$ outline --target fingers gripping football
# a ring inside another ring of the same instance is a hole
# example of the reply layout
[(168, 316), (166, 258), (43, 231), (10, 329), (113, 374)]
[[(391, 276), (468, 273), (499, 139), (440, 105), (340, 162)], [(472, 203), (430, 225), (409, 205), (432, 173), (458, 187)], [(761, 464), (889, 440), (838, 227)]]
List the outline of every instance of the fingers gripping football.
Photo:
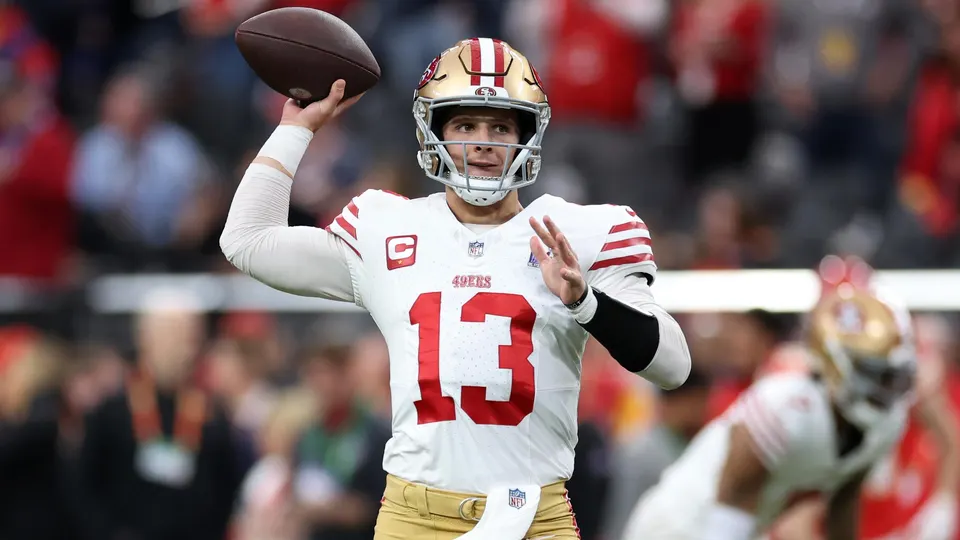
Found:
[(539, 264), (544, 282), (550, 291), (559, 297), (564, 304), (571, 304), (580, 299), (586, 289), (586, 283), (581, 273), (579, 261), (568, 240), (550, 217), (544, 217), (543, 224), (531, 217), (529, 223), (536, 233), (530, 240), (531, 249)]
[(346, 110), (360, 99), (363, 94), (358, 95), (345, 101), (341, 101), (344, 95), (346, 82), (340, 78), (332, 84), (329, 95), (321, 101), (312, 103), (305, 108), (301, 108), (294, 99), (289, 99), (284, 106), (280, 125), (295, 125), (304, 127), (315, 133), (328, 122)]

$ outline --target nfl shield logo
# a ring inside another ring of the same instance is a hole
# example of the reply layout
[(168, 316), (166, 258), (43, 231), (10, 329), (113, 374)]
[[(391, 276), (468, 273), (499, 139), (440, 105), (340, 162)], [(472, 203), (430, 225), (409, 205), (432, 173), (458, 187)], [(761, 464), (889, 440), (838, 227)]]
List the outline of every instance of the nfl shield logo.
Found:
[(529, 257), (528, 264), (529, 267), (539, 268), (539, 263), (537, 260), (535, 255), (531, 252)]
[(484, 242), (479, 241), (469, 242), (468, 249), (468, 254), (472, 257), (479, 257), (483, 255)]
[(518, 489), (509, 489), (508, 497), (509, 499), (508, 503), (510, 507), (518, 509), (525, 505), (526, 499), (525, 492)]

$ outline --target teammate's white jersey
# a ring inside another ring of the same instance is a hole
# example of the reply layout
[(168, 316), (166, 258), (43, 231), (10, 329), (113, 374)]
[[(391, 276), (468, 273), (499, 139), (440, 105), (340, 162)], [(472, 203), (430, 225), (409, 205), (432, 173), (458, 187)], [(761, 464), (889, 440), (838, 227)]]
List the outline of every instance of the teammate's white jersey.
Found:
[(703, 519), (715, 500), (722, 469), (727, 457), (731, 427), (739, 422), (747, 428), (761, 457), (771, 472), (763, 491), (756, 514), (757, 534), (761, 533), (797, 498), (807, 494), (834, 491), (858, 473), (883, 458), (901, 436), (908, 416), (908, 405), (897, 407), (890, 412), (889, 420), (866, 433), (860, 446), (843, 457), (838, 456), (837, 428), (826, 388), (805, 373), (782, 373), (768, 376), (753, 384), (728, 411), (705, 427), (679, 459), (663, 473), (660, 482), (641, 499), (627, 526), (624, 540), (696, 540), (703, 534)]
[(477, 233), (459, 222), (448, 207), (443, 193), (412, 201), (383, 191), (370, 190), (355, 198), (327, 228), (350, 247), (348, 262), (356, 303), (369, 311), (385, 337), (389, 349), (393, 434), (385, 453), (385, 471), (408, 480), (443, 489), (485, 493), (491, 484), (503, 482), (548, 484), (571, 477), (577, 436), (577, 408), (580, 385), (580, 361), (588, 335), (546, 287), (530, 248), (530, 217), (550, 216), (568, 238), (579, 259), (588, 282), (600, 289), (630, 273), (656, 274), (647, 226), (628, 208), (615, 206), (579, 206), (551, 196), (542, 196), (505, 224)]

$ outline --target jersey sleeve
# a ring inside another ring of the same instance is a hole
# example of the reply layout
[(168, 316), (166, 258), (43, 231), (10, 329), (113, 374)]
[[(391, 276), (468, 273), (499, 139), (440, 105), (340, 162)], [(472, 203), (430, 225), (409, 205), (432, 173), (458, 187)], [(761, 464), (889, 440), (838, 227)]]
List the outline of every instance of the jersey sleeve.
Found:
[(368, 189), (351, 200), (343, 209), (325, 228), (348, 251), (347, 262), (356, 293), (355, 302), (362, 307), (367, 278), (364, 262), (365, 251), (369, 251), (376, 242), (377, 232), (375, 228), (378, 222), (377, 215), (383, 213), (389, 203), (407, 199), (391, 192), (372, 189)]
[(800, 377), (771, 377), (757, 382), (747, 390), (739, 400), (737, 406), (732, 412), (735, 422), (742, 424), (749, 433), (758, 456), (771, 471), (784, 464), (791, 454), (796, 454), (803, 451), (805, 439), (815, 435), (818, 430), (809, 428), (828, 422), (825, 418), (818, 418), (818, 408), (808, 390), (813, 387), (800, 381)]
[(656, 275), (656, 266), (653, 253), (651, 236), (646, 225), (631, 208), (624, 206), (607, 206), (604, 212), (603, 226), (606, 231), (602, 233), (601, 244), (596, 256), (588, 268), (587, 277), (588, 283), (597, 286), (602, 282), (615, 281), (631, 274), (646, 274), (651, 284)]
[(348, 267), (348, 250), (331, 234), (315, 227), (288, 227), (288, 214), (292, 180), (281, 172), (266, 165), (254, 163), (248, 169), (242, 179), (230, 208), (225, 227), (220, 238), (220, 246), (227, 259), (240, 271), (275, 289), (295, 294), (344, 301), (355, 301), (355, 285)]

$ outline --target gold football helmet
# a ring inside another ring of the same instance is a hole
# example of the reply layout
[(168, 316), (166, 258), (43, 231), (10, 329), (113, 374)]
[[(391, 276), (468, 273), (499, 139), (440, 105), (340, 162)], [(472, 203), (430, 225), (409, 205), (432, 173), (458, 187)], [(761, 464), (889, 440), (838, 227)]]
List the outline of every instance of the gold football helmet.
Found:
[[(550, 118), (550, 108), (538, 74), (530, 62), (506, 42), (489, 38), (475, 38), (461, 41), (435, 58), (424, 71), (414, 95), (413, 114), (417, 124), (417, 135), (420, 142), (418, 162), (428, 177), (453, 188), (461, 198), (474, 205), (485, 206), (503, 199), (509, 191), (532, 184), (538, 176), (541, 164), (541, 143)], [(467, 141), (445, 141), (442, 136), (444, 109), (457, 106), (490, 107), (517, 110), (521, 136), (519, 144), (489, 142), (484, 145), (507, 147), (509, 156), (499, 177), (472, 175), (467, 163), (462, 163), (462, 174), (447, 149), (448, 145), (461, 144), (466, 152)]]
[(910, 316), (906, 309), (879, 293), (871, 282), (869, 266), (857, 259), (842, 260), (831, 255), (821, 265), (822, 295), (809, 317), (806, 337), (814, 362), (813, 369), (826, 384), (837, 407), (847, 420), (862, 428), (867, 428), (884, 419), (893, 407), (908, 400), (912, 392), (917, 362)]

